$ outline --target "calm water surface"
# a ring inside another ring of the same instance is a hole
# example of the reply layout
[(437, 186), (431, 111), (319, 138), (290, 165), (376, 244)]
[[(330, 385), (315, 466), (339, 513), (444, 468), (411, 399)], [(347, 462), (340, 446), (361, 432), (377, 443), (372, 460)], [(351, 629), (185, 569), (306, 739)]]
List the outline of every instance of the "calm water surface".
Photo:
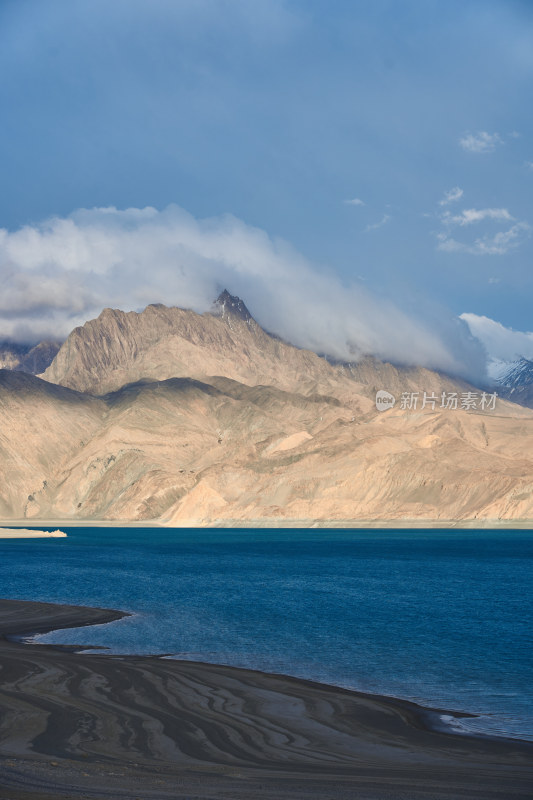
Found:
[(0, 596), (4, 597), (112, 607), (135, 612), (133, 617), (104, 626), (50, 633), (39, 640), (104, 645), (114, 652), (173, 654), (182, 658), (249, 667), (315, 679), (361, 690), (409, 698), (428, 705), (477, 713), (481, 716), (463, 724), (472, 729), (533, 739), (533, 592), (533, 533), (528, 531), (260, 531), (68, 528), (68, 540), (0, 541)]

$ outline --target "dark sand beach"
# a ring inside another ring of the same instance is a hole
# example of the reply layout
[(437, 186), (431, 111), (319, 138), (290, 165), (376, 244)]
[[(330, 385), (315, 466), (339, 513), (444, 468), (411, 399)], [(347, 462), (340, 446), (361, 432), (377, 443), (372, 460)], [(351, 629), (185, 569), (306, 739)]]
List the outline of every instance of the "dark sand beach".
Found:
[[(19, 638), (54, 629), (106, 623), (123, 617), (120, 611), (7, 600), (0, 601), (0, 795), (3, 800), (55, 800), (59, 798), (210, 798), (328, 799), (341, 798), (415, 800), (532, 798), (533, 794), (533, 743), (459, 735), (437, 729), (438, 714), (405, 701), (359, 693), (297, 679), (236, 668), (152, 657), (121, 656), (78, 652), (75, 648), (25, 643)], [(82, 647), (92, 641), (88, 630)]]

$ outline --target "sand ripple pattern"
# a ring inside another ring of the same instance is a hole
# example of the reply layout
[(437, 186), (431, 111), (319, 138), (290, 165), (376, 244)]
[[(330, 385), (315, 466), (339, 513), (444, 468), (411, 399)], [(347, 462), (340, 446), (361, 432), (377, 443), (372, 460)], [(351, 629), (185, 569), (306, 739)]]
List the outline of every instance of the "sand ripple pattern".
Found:
[[(35, 779), (35, 772), (56, 764), (64, 764), (69, 776), (68, 791), (76, 797), (83, 775), (96, 778), (117, 769), (142, 774), (132, 796), (167, 797), (163, 785), (172, 776), (204, 777), (204, 788), (215, 779), (266, 776), (284, 789), (280, 797), (299, 796), (296, 781), (313, 781), (302, 796), (333, 797), (394, 797), (390, 786), (416, 787), (416, 797), (475, 797), (498, 798), (527, 797), (533, 780), (532, 744), (460, 737), (430, 728), (432, 715), (413, 704), (360, 694), (297, 679), (226, 667), (157, 657), (114, 656), (76, 652), (71, 648), (24, 644), (5, 637), (64, 627), (86, 625), (119, 619), (121, 612), (0, 600), (0, 772), (13, 797), (46, 797), (45, 786), (58, 797), (59, 787), (47, 773)], [(247, 796), (238, 786), (227, 797), (270, 796), (271, 782)], [(154, 771), (165, 777), (157, 795), (150, 794)], [(79, 796), (128, 796), (122, 785), (108, 795), (102, 783), (99, 794)], [(366, 787), (365, 794), (349, 794), (357, 787)], [(318, 793), (323, 783), (325, 795)]]

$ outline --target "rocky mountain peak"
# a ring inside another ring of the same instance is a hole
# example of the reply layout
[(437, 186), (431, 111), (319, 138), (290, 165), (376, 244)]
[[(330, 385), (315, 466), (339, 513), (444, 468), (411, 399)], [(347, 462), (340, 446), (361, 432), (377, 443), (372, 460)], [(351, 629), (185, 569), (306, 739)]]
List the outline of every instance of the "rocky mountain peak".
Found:
[(229, 315), (239, 318), (245, 321), (253, 319), (243, 300), (237, 296), (231, 295), (225, 288), (223, 291), (215, 301), (213, 305), (213, 312), (223, 317)]
[(499, 395), (521, 405), (532, 408), (533, 406), (533, 360), (528, 359), (521, 357), (511, 365), (498, 381), (499, 385)]
[(513, 364), (513, 365), (502, 378), (500, 382), (505, 386), (514, 389), (531, 385), (533, 382), (533, 361), (523, 357)]

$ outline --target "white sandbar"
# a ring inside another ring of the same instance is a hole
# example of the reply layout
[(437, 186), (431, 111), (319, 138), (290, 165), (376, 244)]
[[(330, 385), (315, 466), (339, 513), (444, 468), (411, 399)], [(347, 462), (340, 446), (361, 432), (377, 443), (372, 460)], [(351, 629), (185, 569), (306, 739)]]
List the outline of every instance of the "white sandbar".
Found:
[(59, 530), (53, 532), (32, 530), (28, 529), (18, 529), (0, 528), (0, 539), (5, 538), (49, 538), (66, 537), (67, 534)]

